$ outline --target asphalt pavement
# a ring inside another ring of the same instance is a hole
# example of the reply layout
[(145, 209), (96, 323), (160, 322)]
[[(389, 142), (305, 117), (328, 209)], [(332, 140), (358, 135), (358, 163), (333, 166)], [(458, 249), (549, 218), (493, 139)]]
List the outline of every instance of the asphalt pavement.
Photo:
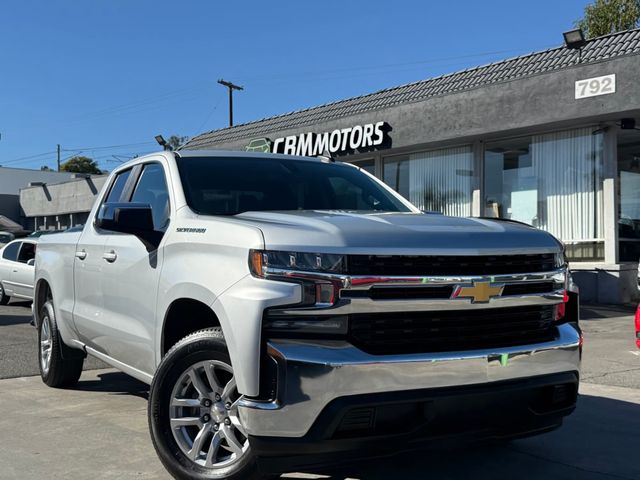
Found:
[[(156, 456), (149, 438), (146, 416), (147, 386), (111, 369), (85, 372), (78, 386), (70, 391), (46, 388), (37, 376), (0, 380), (0, 404), (3, 410), (0, 421), (0, 479), (65, 479), (74, 480), (97, 479), (170, 479)], [(563, 428), (544, 435), (511, 442), (505, 446), (477, 447), (405, 454), (356, 464), (338, 469), (285, 474), (285, 478), (299, 479), (420, 480), (425, 478), (458, 480), (507, 478), (556, 480), (581, 479), (589, 480), (640, 479), (640, 462), (636, 461), (640, 426), (640, 390), (583, 383), (577, 411), (565, 420)]]
[[(633, 341), (633, 308), (584, 306), (582, 312), (585, 337), (581, 392), (576, 412), (566, 419), (563, 428), (544, 435), (511, 442), (503, 446), (481, 446), (415, 453), (358, 463), (338, 469), (286, 474), (285, 478), (302, 479), (358, 480), (419, 479), (484, 479), (507, 478), (534, 479), (640, 479), (640, 464), (637, 453), (640, 430), (640, 357)], [(69, 390), (50, 389), (43, 385), (37, 375), (36, 332), (29, 324), (30, 312), (28, 304), (15, 304), (0, 308), (0, 379), (0, 405), (3, 413), (0, 417), (0, 479), (169, 479), (156, 456), (149, 437), (146, 415), (148, 386), (112, 369), (85, 371), (77, 387)], [(91, 360), (86, 363), (87, 368), (100, 367), (99, 361)]]
[[(31, 302), (16, 301), (12, 300), (7, 306), (0, 306), (0, 379), (39, 375), (39, 371), (37, 355), (37, 333), (35, 328), (29, 324), (31, 320)], [(84, 370), (108, 367), (104, 363), (92, 357), (85, 359)]]
[(581, 324), (585, 339), (581, 377), (582, 381), (591, 383), (640, 389), (640, 350), (636, 347), (633, 315), (636, 307), (610, 306), (586, 306), (581, 309)]

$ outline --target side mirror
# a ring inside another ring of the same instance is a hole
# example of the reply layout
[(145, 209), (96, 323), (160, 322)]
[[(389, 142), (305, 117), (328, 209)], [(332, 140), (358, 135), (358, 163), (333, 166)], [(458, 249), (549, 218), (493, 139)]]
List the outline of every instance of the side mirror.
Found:
[(32, 266), (36, 265), (35, 264), (35, 258), (34, 258), (27, 260), (27, 265)]
[(157, 248), (162, 237), (162, 232), (155, 231), (151, 206), (147, 204), (139, 203), (105, 203), (100, 210), (95, 224), (97, 228), (127, 234), (133, 235), (140, 239), (147, 248), (148, 252)]

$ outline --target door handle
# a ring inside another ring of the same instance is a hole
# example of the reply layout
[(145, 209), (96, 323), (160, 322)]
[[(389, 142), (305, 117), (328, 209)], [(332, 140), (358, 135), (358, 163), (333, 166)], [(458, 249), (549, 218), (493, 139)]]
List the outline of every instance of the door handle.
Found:
[(87, 253), (84, 249), (80, 251), (76, 251), (75, 254), (76, 258), (83, 260), (87, 257)]
[(110, 263), (112, 263), (116, 261), (117, 257), (117, 255), (115, 251), (111, 250), (112, 251), (106, 252), (103, 255), (103, 259)]
[(12, 271), (13, 273), (17, 273), (19, 271), (17, 269), (13, 269)]

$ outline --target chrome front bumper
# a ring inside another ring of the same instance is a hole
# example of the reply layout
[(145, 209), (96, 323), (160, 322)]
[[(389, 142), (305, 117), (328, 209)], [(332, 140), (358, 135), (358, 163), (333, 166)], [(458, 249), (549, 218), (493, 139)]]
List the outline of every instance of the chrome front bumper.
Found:
[(323, 409), (334, 399), (353, 395), (482, 384), (556, 373), (579, 371), (580, 361), (580, 334), (571, 324), (563, 324), (558, 327), (558, 337), (553, 341), (533, 345), (462, 352), (378, 356), (370, 355), (343, 341), (272, 340), (268, 342), (268, 353), (278, 364), (278, 398), (271, 402), (258, 402), (242, 398), (239, 405), (240, 416), (248, 434), (255, 436), (286, 437), (302, 437), (307, 433)]

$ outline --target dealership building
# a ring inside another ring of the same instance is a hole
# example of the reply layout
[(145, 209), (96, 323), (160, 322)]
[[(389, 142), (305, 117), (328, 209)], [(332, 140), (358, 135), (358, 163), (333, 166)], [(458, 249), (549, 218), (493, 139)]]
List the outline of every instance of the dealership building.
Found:
[[(422, 209), (457, 216), (497, 217), (524, 222), (548, 231), (566, 243), (567, 254), (584, 299), (604, 303), (624, 303), (635, 300), (638, 293), (638, 264), (640, 249), (640, 30), (632, 30), (590, 40), (579, 48), (571, 44), (360, 96), (217, 130), (194, 137), (182, 148), (268, 151), (298, 154), (329, 154), (371, 172)], [(97, 188), (80, 179), (45, 190), (34, 186), (21, 191), (21, 206), (29, 219), (45, 212), (48, 220), (63, 212), (74, 213), (70, 221), (84, 220)], [(74, 204), (74, 196), (83, 204)]]

